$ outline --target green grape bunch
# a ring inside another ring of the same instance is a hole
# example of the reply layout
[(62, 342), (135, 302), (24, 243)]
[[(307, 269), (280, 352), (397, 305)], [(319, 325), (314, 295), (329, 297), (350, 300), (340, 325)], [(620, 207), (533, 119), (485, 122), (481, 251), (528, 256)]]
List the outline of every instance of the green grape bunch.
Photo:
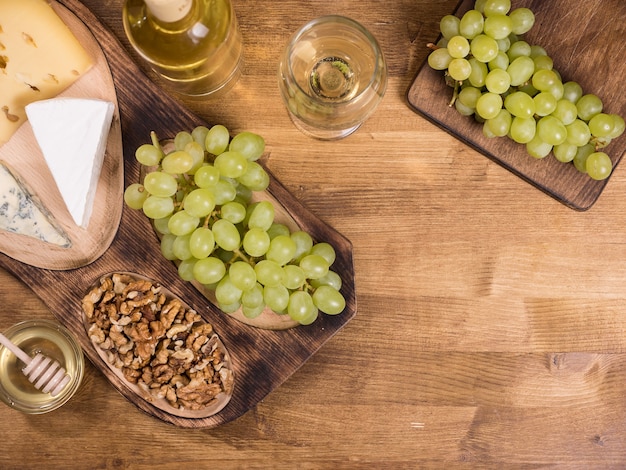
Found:
[(304, 230), (294, 230), (275, 219), (275, 207), (268, 199), (253, 200), (253, 193), (267, 190), (270, 180), (269, 175), (257, 161), (264, 152), (265, 144), (263, 137), (250, 132), (242, 132), (231, 138), (228, 129), (220, 124), (209, 128), (200, 125), (190, 132), (182, 131), (176, 134), (172, 146), (162, 145), (153, 131), (150, 142), (136, 148), (135, 157), (145, 170), (142, 183), (130, 184), (124, 191), (124, 201), (129, 208), (142, 211), (150, 219), (159, 236), (161, 255), (177, 264), (179, 276), (184, 280), (196, 282), (213, 292), (219, 308), (226, 313), (242, 312), (247, 318), (255, 318), (268, 308), (303, 325), (314, 323), (320, 312), (334, 316), (344, 310), (346, 303), (340, 291), (342, 282), (339, 274), (331, 269), (336, 256), (333, 246), (325, 242), (317, 242)]
[(440, 20), (441, 38), (437, 44), (428, 44), (431, 49), (427, 62), (432, 69), (445, 72), (446, 83), (455, 89), (450, 103), (461, 115), (472, 116), (482, 124), (483, 133), (487, 138), (506, 137), (525, 146), (527, 153), (534, 158), (540, 159), (552, 154), (559, 162), (572, 163), (577, 170), (596, 180), (606, 179), (614, 169), (611, 159), (602, 149), (625, 131), (624, 117), (605, 112), (602, 100), (592, 93), (585, 93), (580, 85), (574, 81), (564, 81), (544, 47), (529, 44), (523, 37), (535, 24), (535, 15), (530, 9), (523, 7), (512, 9), (510, 0), (477, 0), (473, 8), (461, 16), (447, 15)]

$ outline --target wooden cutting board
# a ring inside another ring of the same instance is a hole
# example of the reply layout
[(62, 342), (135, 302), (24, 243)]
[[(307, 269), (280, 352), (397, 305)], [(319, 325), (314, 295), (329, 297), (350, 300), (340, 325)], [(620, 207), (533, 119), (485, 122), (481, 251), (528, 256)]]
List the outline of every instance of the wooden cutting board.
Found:
[[(603, 100), (605, 112), (618, 114), (626, 118), (626, 95), (623, 90), (623, 79), (626, 75), (626, 63), (624, 52), (626, 48), (626, 3), (622, 0), (593, 0), (586, 2), (567, 0), (513, 0), (512, 7), (528, 7), (535, 13), (536, 21), (534, 27), (523, 37), (528, 43), (543, 46), (554, 61), (554, 66), (561, 74), (564, 81), (572, 80), (578, 82), (586, 93), (596, 94)], [(527, 155), (524, 146), (515, 143), (507, 138), (488, 139), (482, 135), (482, 125), (467, 117), (462, 116), (453, 108), (448, 107), (453, 89), (445, 85), (442, 72), (433, 71), (425, 61), (407, 93), (408, 102), (416, 111), (448, 132), (546, 193), (573, 209), (583, 211), (592, 207), (610, 180), (596, 181), (577, 171), (573, 165), (560, 163), (551, 155), (538, 161)], [(626, 135), (622, 136), (605, 148), (616, 167), (626, 151)], [(475, 4), (474, 0), (463, 0), (454, 13), (458, 18)]]
[[(337, 316), (322, 315), (311, 325), (282, 330), (260, 329), (246, 324), (221, 312), (196, 289), (179, 278), (175, 266), (160, 254), (158, 239), (147, 218), (140, 212), (123, 207), (119, 226), (114, 220), (114, 239), (102, 255), (87, 265), (71, 269), (44, 269), (19, 261), (8, 254), (0, 253), (0, 265), (28, 285), (62, 323), (76, 335), (85, 354), (119, 392), (146, 413), (181, 427), (214, 427), (237, 418), (250, 409), (291, 375), (326, 342), (350, 321), (356, 313), (352, 243), (309, 211), (284, 188), (270, 172), (271, 183), (265, 196), (281, 206), (280, 210), (316, 240), (330, 242), (338, 253), (333, 268), (342, 278), (346, 309)], [(187, 418), (173, 415), (157, 408), (141, 398), (107, 366), (95, 350), (87, 336), (82, 322), (81, 299), (104, 273), (129, 271), (155, 279), (196, 310), (207, 322), (211, 323), (230, 353), (235, 379), (233, 397), (225, 408), (215, 415), (204, 418)], [(52, 2), (63, 18), (73, 17), (81, 22), (81, 40), (99, 44), (107, 60), (117, 96), (123, 145), (124, 186), (139, 180), (140, 168), (134, 157), (135, 148), (150, 140), (151, 130), (164, 138), (173, 137), (176, 132), (207, 124), (151, 82), (131, 59), (117, 40), (79, 0), (63, 0), (62, 4)]]

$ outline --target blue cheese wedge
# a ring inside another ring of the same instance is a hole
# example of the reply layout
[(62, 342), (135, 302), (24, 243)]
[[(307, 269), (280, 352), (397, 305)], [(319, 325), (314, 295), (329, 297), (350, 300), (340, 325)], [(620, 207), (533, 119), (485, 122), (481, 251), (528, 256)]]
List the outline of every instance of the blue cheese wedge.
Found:
[(60, 227), (53, 217), (45, 208), (34, 194), (27, 187), (17, 174), (13, 173), (6, 164), (0, 161), (0, 229), (17, 234), (33, 238), (65, 248), (71, 247), (72, 243), (70, 239)]
[(114, 109), (113, 103), (104, 100), (75, 98), (54, 98), (34, 102), (26, 106), (26, 112), (37, 142), (41, 150), (65, 204), (76, 225), (87, 228), (92, 211), (97, 186), (104, 158), (109, 130), (111, 126)]

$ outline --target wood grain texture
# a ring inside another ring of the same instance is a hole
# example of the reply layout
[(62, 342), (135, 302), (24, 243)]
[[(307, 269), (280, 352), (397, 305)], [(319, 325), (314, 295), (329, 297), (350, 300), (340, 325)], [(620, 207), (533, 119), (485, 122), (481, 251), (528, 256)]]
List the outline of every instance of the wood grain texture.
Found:
[[(12, 428), (0, 427), (0, 467), (10, 470), (46, 466), (63, 468), (150, 469), (210, 468), (235, 469), (536, 469), (620, 469), (626, 467), (626, 283), (626, 204), (626, 167), (621, 163), (591, 210), (574, 211), (540, 191), (413, 111), (405, 100), (427, 52), (425, 45), (436, 37), (438, 20), (457, 8), (457, 0), (391, 0), (387, 2), (338, 0), (259, 2), (234, 1), (246, 47), (246, 61), (242, 78), (226, 99), (217, 102), (184, 100), (185, 106), (208, 122), (222, 122), (234, 131), (251, 130), (263, 134), (270, 148), (267, 165), (280, 182), (307, 208), (352, 241), (358, 314), (290, 377), (241, 417), (212, 429), (180, 429), (145, 414), (117, 392), (99, 370), (88, 362), (84, 383), (76, 396), (57, 412), (32, 418), (0, 406), (0, 420)], [(357, 133), (338, 143), (316, 142), (297, 132), (282, 106), (276, 80), (277, 59), (290, 34), (309, 19), (330, 12), (355, 17), (377, 35), (391, 71), (388, 90), (378, 110)], [(51, 311), (24, 282), (0, 269), (0, 330), (26, 318), (54, 318)], [(122, 0), (82, 0), (137, 60), (124, 37), (121, 21)]]
[[(622, 19), (626, 14), (626, 4), (618, 0), (600, 0), (573, 5), (570, 0), (559, 0), (548, 2), (520, 0), (512, 3), (512, 9), (523, 5), (532, 9), (536, 16), (535, 26), (523, 37), (529, 44), (542, 46), (554, 60), (554, 68), (560, 72), (564, 82), (572, 80), (580, 84), (584, 92), (596, 94), (604, 102), (604, 112), (626, 116), (626, 103), (621, 92), (621, 78), (626, 72), (626, 62), (616, 59), (624, 55), (626, 28)], [(408, 92), (408, 101), (417, 111), (512, 172), (573, 209), (588, 210), (596, 201), (610, 180), (595, 181), (576, 170), (573, 164), (561, 164), (552, 155), (538, 161), (528, 156), (524, 146), (507, 139), (489, 139), (482, 134), (482, 125), (469, 118), (462, 116), (448, 105), (452, 96), (452, 89), (445, 84), (442, 73), (432, 70), (425, 62)], [(615, 168), (626, 151), (626, 139), (617, 139), (604, 149), (609, 154)], [(474, 0), (464, 0), (454, 14), (459, 17), (474, 5)]]
[[(260, 329), (243, 323), (222, 313), (198, 291), (178, 277), (175, 265), (163, 258), (155, 232), (142, 212), (123, 208), (119, 227), (113, 241), (103, 255), (86, 266), (71, 270), (57, 270), (41, 269), (0, 254), (0, 264), (32, 288), (56, 316), (78, 339), (86, 355), (124, 396), (146, 412), (181, 427), (213, 427), (235, 419), (246, 412), (285, 380), (356, 314), (352, 246), (349, 240), (308, 211), (270, 173), (271, 183), (266, 193), (282, 213), (317, 240), (330, 242), (335, 248), (337, 256), (333, 268), (342, 278), (342, 292), (347, 301), (343, 314), (333, 316), (323, 315), (314, 324), (285, 331)], [(210, 417), (188, 418), (168, 413), (137, 395), (136, 390), (110, 368), (91, 344), (84, 327), (81, 303), (83, 297), (102, 276), (113, 272), (131, 272), (154, 279), (180, 297), (212, 325), (228, 349), (232, 359), (235, 384), (232, 399), (224, 409)], [(198, 125), (208, 125), (187, 109), (161, 92), (129, 61), (120, 44), (81, 3), (74, 0), (67, 0), (63, 3), (82, 21), (91, 26), (94, 35), (108, 60), (117, 93), (121, 126), (123, 133), (125, 186), (139, 180), (140, 166), (134, 157), (135, 148), (150, 140), (150, 131), (166, 138), (172, 138), (181, 130), (191, 130)]]

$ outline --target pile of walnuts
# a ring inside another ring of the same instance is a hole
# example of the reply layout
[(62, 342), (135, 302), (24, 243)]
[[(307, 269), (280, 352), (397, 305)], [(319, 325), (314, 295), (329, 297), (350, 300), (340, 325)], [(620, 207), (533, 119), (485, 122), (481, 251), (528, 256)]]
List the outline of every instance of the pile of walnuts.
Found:
[(200, 410), (215, 403), (220, 393), (231, 394), (233, 386), (233, 374), (226, 355), (211, 325), (203, 321), (198, 313), (188, 308), (177, 298), (169, 298), (163, 293), (160, 285), (149, 280), (137, 279), (128, 274), (117, 273), (102, 278), (99, 285), (93, 288), (81, 301), (89, 326), (88, 334), (92, 342), (104, 351), (110, 364), (120, 369), (127, 380), (147, 390), (156, 398), (165, 398), (173, 408), (189, 410)]

